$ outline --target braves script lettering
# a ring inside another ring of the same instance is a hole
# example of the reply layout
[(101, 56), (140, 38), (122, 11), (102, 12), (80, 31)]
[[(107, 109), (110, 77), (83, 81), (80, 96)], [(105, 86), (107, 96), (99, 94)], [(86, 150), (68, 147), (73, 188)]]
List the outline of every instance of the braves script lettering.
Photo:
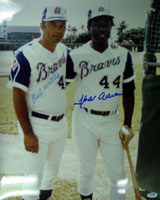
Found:
[(54, 83), (56, 79), (60, 77), (60, 76), (56, 71), (52, 77), (51, 77), (47, 83), (46, 83), (35, 92), (32, 94), (32, 101), (34, 105), (37, 101), (44, 93), (51, 85), (52, 84)]
[(114, 65), (119, 65), (120, 63), (120, 56), (117, 57), (109, 60), (108, 60), (103, 63), (99, 63), (94, 65), (93, 64), (89, 64), (89, 62), (85, 61), (81, 61), (79, 64), (79, 66), (81, 70), (80, 78), (82, 79), (92, 72), (95, 72), (99, 70), (103, 70), (102, 69), (110, 67), (111, 65), (116, 66)]
[(82, 94), (81, 98), (80, 98), (79, 102), (73, 104), (75, 105), (79, 105), (81, 109), (83, 108), (82, 105), (86, 102), (91, 102), (95, 100), (97, 98), (99, 100), (106, 101), (108, 99), (118, 96), (123, 96), (121, 95), (123, 94), (119, 93), (109, 94), (111, 93), (105, 94), (105, 92), (102, 92), (98, 97), (94, 96), (87, 97), (87, 95)]
[(38, 63), (37, 68), (37, 69), (39, 72), (38, 79), (37, 77), (37, 82), (42, 81), (40, 80), (44, 80), (52, 74), (66, 62), (66, 60), (64, 54), (63, 55), (59, 60), (59, 61), (50, 66), (43, 63)]

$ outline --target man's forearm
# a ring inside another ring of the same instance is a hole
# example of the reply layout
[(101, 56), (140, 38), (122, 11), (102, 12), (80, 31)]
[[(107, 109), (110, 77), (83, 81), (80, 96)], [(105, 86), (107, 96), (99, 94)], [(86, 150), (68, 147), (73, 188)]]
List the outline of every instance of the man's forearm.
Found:
[(123, 96), (123, 100), (124, 116), (124, 125), (128, 125), (131, 129), (132, 117), (134, 109), (134, 92), (133, 90), (130, 94), (126, 95)]
[(23, 130), (24, 134), (29, 134), (33, 133), (32, 127), (29, 119), (27, 103), (26, 102), (26, 93), (22, 90), (18, 88), (15, 88), (14, 86), (13, 91), (13, 101), (16, 114), (21, 126)]

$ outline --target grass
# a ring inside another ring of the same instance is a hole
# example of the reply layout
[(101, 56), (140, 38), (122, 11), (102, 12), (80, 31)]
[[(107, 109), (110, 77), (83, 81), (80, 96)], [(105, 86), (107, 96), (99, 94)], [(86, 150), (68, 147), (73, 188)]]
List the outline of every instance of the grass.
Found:
[[(17, 134), (17, 130), (16, 117), (14, 111), (12, 100), (12, 90), (8, 89), (6, 86), (8, 78), (6, 77), (0, 77), (0, 111), (1, 109), (0, 116), (0, 133), (9, 134)], [(80, 200), (79, 196), (77, 192), (77, 184), (75, 180), (65, 180), (57, 179), (56, 183), (55, 184), (55, 188), (54, 193), (50, 199), (51, 200)], [(132, 123), (134, 133), (138, 133), (140, 126), (141, 108), (142, 104), (141, 99), (142, 95), (141, 94), (142, 72), (142, 65), (135, 65), (136, 78), (135, 81), (136, 86), (135, 95), (135, 106), (133, 118)], [(68, 122), (68, 138), (72, 137), (71, 136), (71, 118), (73, 109), (74, 95), (76, 89), (75, 84), (74, 82), (68, 86), (67, 91), (67, 102), (68, 102), (66, 110), (66, 114)], [(122, 105), (120, 105), (121, 121), (123, 121), (123, 110)], [(8, 200), (20, 200), (20, 198), (18, 197), (11, 197), (13, 198), (8, 198)], [(4, 175), (0, 174), (0, 178)], [(70, 170), (72, 169), (67, 169)]]
[[(135, 84), (136, 88), (135, 93), (135, 103), (133, 116), (132, 121), (132, 126), (133, 130), (135, 133), (139, 131), (140, 127), (141, 110), (142, 104), (142, 92), (141, 94), (142, 86), (142, 76), (143, 70), (142, 65), (135, 65), (134, 67), (136, 75)], [(119, 108), (120, 113), (121, 117), (121, 121), (123, 121), (123, 116), (124, 118), (123, 111), (122, 103)]]
[(6, 87), (8, 79), (7, 77), (0, 77), (0, 111), (1, 109), (0, 116), (0, 133), (17, 134), (17, 130), (16, 117), (13, 106), (12, 97), (12, 90), (11, 90)]
[[(18, 134), (17, 125), (17, 119), (14, 110), (12, 98), (12, 90), (8, 88), (7, 89), (7, 85), (8, 77), (0, 77), (0, 92), (1, 90), (0, 99), (0, 111), (1, 109), (0, 116), (0, 133), (7, 134)], [(73, 98), (75, 90), (75, 82), (67, 87), (67, 101), (68, 103), (66, 109), (66, 114), (68, 122), (68, 136), (70, 139), (71, 135), (71, 117), (72, 115), (74, 98)]]
[[(9, 134), (17, 134), (17, 130), (16, 117), (13, 106), (12, 97), (12, 90), (6, 87), (8, 79), (7, 77), (0, 77), (0, 111), (1, 109), (0, 116), (0, 133)], [(136, 133), (139, 129), (140, 124), (141, 104), (141, 92), (142, 72), (142, 66), (140, 65), (135, 65), (135, 69), (136, 77), (135, 82), (136, 86), (135, 95), (135, 106), (133, 118), (132, 123), (133, 129)], [(67, 101), (66, 114), (68, 122), (68, 136), (70, 139), (71, 135), (71, 119), (73, 108), (74, 99), (74, 95), (76, 88), (74, 81), (73, 83), (68, 86), (67, 89)], [(123, 121), (123, 109), (121, 104), (119, 109), (121, 117), (121, 121)]]

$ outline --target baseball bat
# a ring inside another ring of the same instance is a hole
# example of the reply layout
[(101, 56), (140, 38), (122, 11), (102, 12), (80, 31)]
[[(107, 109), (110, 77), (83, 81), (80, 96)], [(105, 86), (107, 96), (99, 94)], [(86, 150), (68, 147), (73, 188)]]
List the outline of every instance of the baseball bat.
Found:
[(138, 200), (142, 200), (138, 185), (136, 175), (135, 174), (133, 165), (129, 149), (129, 148), (127, 145), (126, 151), (129, 164), (130, 168), (131, 175), (133, 184), (134, 191), (135, 195), (135, 199)]

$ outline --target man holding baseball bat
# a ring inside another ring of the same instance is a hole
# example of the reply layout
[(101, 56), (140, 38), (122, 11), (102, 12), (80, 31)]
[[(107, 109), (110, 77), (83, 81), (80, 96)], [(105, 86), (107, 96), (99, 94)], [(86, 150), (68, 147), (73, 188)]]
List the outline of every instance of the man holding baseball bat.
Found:
[[(122, 183), (125, 178), (124, 171), (124, 153), (123, 149), (127, 148), (130, 140), (132, 139), (133, 135), (131, 127), (131, 123), (134, 106), (134, 91), (135, 87), (134, 82), (134, 75), (131, 55), (129, 51), (119, 46), (115, 49), (111, 48), (108, 42), (113, 24), (114, 26), (113, 17), (107, 9), (101, 6), (88, 12), (88, 30), (92, 40), (81, 47), (71, 52), (71, 61), (73, 65), (73, 70), (77, 77), (77, 89), (75, 97), (76, 104), (73, 114), (73, 124), (72, 129), (74, 138), (77, 146), (80, 171), (78, 182), (78, 191), (80, 194), (82, 200), (92, 200), (93, 192), (93, 180), (96, 164), (97, 151), (100, 150), (104, 163), (106, 169), (111, 182), (110, 187), (110, 192), (111, 200), (125, 200), (125, 191), (126, 185)], [(118, 108), (121, 96), (123, 96), (124, 118), (124, 125), (122, 129), (121, 128), (119, 117)]]

